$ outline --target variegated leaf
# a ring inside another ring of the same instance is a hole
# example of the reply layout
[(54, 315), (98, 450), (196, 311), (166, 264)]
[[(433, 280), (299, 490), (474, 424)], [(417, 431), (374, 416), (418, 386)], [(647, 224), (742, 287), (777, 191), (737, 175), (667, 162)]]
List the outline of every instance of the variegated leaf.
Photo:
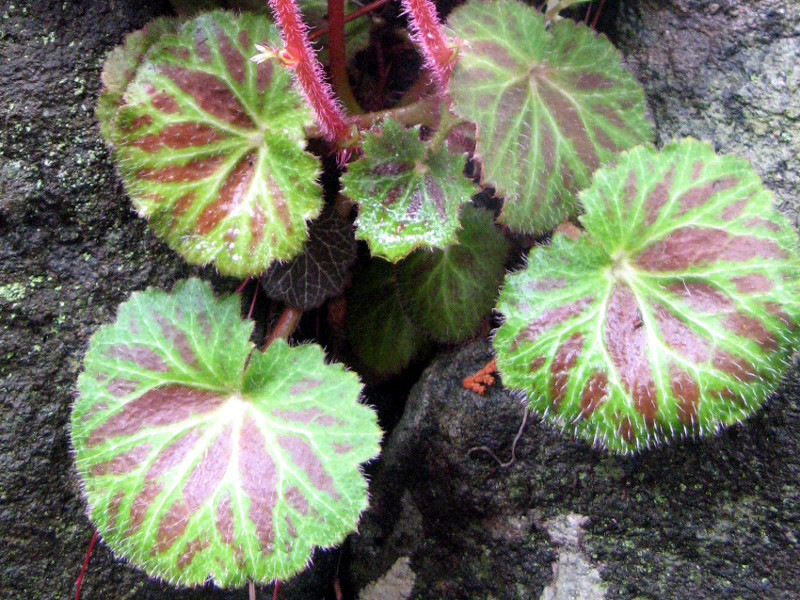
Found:
[(576, 192), (587, 185), (594, 170), (621, 152), (652, 137), (651, 127), (645, 118), (644, 93), (622, 66), (619, 52), (604, 38), (583, 25), (565, 19), (546, 29), (544, 15), (516, 0), (492, 0), (488, 2), (470, 2), (452, 12), (447, 22), (461, 41), (459, 57), (450, 85), (454, 112), (478, 125), (476, 155), (483, 164), (482, 178), (506, 199), (500, 221), (517, 231), (534, 233), (546, 231), (577, 212)]
[(490, 313), (505, 272), (503, 264), (509, 249), (507, 240), (495, 227), (491, 212), (465, 204), (461, 210), (462, 229), (457, 232), (457, 243), (440, 250), (418, 250), (396, 265), (398, 289), (403, 308), (414, 325), (436, 341), (445, 342), (459, 342), (474, 334), (482, 319)]
[(79, 383), (79, 395), (72, 412), (72, 443), (91, 518), (110, 549), (155, 576), (177, 585), (201, 585), (210, 577), (220, 587), (242, 586), (250, 579), (263, 583), (286, 579), (307, 566), (313, 547), (337, 545), (355, 527), (360, 513), (367, 505), (366, 483), (358, 465), (376, 456), (381, 435), (373, 411), (357, 402), (362, 387), (356, 375), (335, 364), (326, 365), (321, 347), (310, 345), (292, 348), (278, 339), (262, 353), (248, 342), (253, 323), (241, 321), (239, 296), (216, 301), (208, 285), (195, 279), (177, 285), (171, 296), (155, 290), (136, 293), (120, 307), (116, 323), (102, 328), (93, 336)]
[(557, 234), (550, 248), (534, 248), (524, 271), (507, 277), (497, 308), (507, 319), (493, 340), (504, 385), (526, 392), (532, 409), (579, 436), (619, 452), (634, 451), (674, 436), (710, 434), (753, 413), (776, 387), (800, 338), (800, 289), (796, 231), (772, 208), (772, 196), (746, 161), (732, 156), (716, 156), (708, 144), (688, 139), (668, 145), (661, 153), (643, 146), (621, 156), (616, 167), (598, 170), (591, 188), (580, 195), (587, 211), (581, 220), (587, 232), (575, 241)]
[[(112, 144), (127, 191), (138, 211), (150, 220), (153, 230), (194, 265), (213, 262), (220, 272), (241, 277), (260, 274), (275, 260), (286, 260), (300, 252), (307, 237), (306, 220), (317, 216), (323, 204), (318, 184), (319, 161), (304, 150), (304, 127), (312, 122), (310, 113), (291, 85), (290, 74), (274, 59), (257, 65), (251, 61), (255, 42), (279, 44), (278, 33), (266, 17), (215, 12), (201, 15), (182, 25), (175, 35), (165, 35), (151, 45), (131, 82), (127, 85), (111, 124), (105, 121), (102, 126)], [(99, 111), (100, 119), (108, 119), (107, 111)]]
[(408, 129), (393, 121), (387, 119), (379, 132), (366, 134), (363, 142), (364, 156), (349, 166), (349, 170), (342, 178), (345, 194), (359, 204), (356, 237), (368, 242), (372, 254), (395, 263), (417, 248), (442, 248), (454, 242), (458, 226), (458, 207), (479, 190), (462, 175), (465, 161), (463, 156), (450, 154), (445, 145), (433, 150), (419, 138), (419, 127)]
[(138, 67), (149, 48), (163, 36), (174, 33), (180, 25), (180, 19), (161, 18), (150, 22), (143, 28), (127, 35), (123, 43), (112, 50), (105, 59), (101, 75), (102, 89), (96, 110), (96, 116), (100, 124), (101, 135), (108, 144), (113, 144), (113, 137), (117, 133), (115, 121), (117, 111), (121, 106), (125, 90), (135, 74)]

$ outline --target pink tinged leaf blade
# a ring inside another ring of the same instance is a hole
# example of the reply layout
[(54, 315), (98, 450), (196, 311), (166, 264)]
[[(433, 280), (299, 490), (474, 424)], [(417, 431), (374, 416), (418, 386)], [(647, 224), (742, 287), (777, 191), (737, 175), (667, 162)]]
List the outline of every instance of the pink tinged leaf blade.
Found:
[(179, 25), (179, 19), (160, 18), (149, 23), (143, 28), (127, 35), (123, 43), (112, 50), (105, 59), (101, 75), (102, 88), (96, 109), (96, 116), (100, 125), (100, 131), (106, 143), (111, 144), (118, 133), (116, 121), (116, 114), (122, 102), (122, 97), (128, 84), (134, 76), (137, 68), (148, 49), (162, 36), (175, 32)]
[(93, 337), (79, 381), (79, 397), (73, 409), (71, 437), (92, 520), (111, 549), (151, 574), (177, 585), (201, 585), (210, 577), (220, 587), (242, 586), (250, 579), (264, 583), (287, 579), (305, 567), (314, 547), (338, 544), (354, 527), (367, 502), (366, 483), (358, 465), (376, 456), (381, 435), (374, 412), (357, 402), (362, 387), (356, 376), (338, 365), (325, 365), (323, 352), (317, 345), (291, 348), (279, 339), (264, 352), (254, 351), (249, 339), (253, 325), (240, 319), (240, 297), (215, 300), (208, 285), (191, 279), (177, 286), (171, 295), (152, 290), (137, 294), (120, 307), (117, 323), (100, 329)]
[(447, 22), (461, 41), (461, 48), (450, 86), (454, 112), (477, 125), (476, 157), (481, 161), (483, 182), (494, 187), (506, 200), (499, 220), (518, 232), (544, 232), (577, 213), (576, 192), (589, 184), (593, 170), (613, 159), (620, 152), (652, 138), (651, 127), (645, 117), (644, 93), (622, 66), (619, 53), (604, 36), (599, 36), (586, 27), (564, 19), (546, 30), (544, 16), (516, 0), (495, 0), (484, 3), (469, 3), (453, 11)]
[(344, 193), (359, 205), (359, 213), (356, 223), (356, 238), (364, 240), (369, 244), (372, 255), (396, 262), (418, 248), (443, 248), (455, 242), (456, 232), (459, 228), (458, 215), (459, 206), (470, 199), (479, 189), (462, 175), (465, 160), (463, 156), (450, 154), (446, 146), (433, 150), (419, 139), (419, 126), (408, 130), (392, 120), (386, 120), (380, 131), (366, 134), (363, 143), (365, 156), (349, 165), (349, 170), (342, 178)]
[(800, 296), (796, 274), (799, 267), (796, 232), (772, 206), (772, 197), (747, 162), (734, 156), (717, 156), (708, 144), (689, 139), (669, 145), (660, 152), (644, 146), (622, 154), (616, 167), (603, 168), (595, 175), (593, 185), (580, 195), (587, 213), (580, 219), (586, 230), (576, 241), (556, 235), (550, 248), (534, 248), (525, 270), (508, 277), (497, 307), (506, 319), (493, 339), (504, 384), (527, 393), (531, 407), (551, 422), (583, 438), (617, 452), (636, 451), (674, 437), (707, 435), (750, 416), (776, 387), (800, 341)]
[(304, 150), (304, 129), (313, 119), (299, 95), (292, 90), (290, 74), (274, 59), (257, 65), (249, 60), (255, 41), (278, 42), (277, 33), (266, 17), (215, 12), (205, 14), (183, 24), (174, 35), (165, 35), (151, 45), (120, 99), (113, 126), (115, 134), (110, 136), (125, 187), (139, 213), (148, 218), (154, 231), (193, 264), (213, 263), (221, 273), (242, 277), (261, 273), (274, 261), (288, 259), (299, 253), (307, 237), (306, 220), (316, 217), (322, 207), (321, 192), (315, 181), (319, 172), (319, 161)]

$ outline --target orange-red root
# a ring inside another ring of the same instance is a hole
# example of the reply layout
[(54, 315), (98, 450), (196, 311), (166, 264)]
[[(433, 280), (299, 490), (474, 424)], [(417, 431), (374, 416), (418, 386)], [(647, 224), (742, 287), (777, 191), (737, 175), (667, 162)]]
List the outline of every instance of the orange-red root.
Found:
[(476, 373), (465, 378), (462, 383), (463, 388), (478, 394), (484, 396), (487, 388), (493, 386), (496, 379), (494, 376), (497, 373), (496, 360), (492, 359), (489, 363)]

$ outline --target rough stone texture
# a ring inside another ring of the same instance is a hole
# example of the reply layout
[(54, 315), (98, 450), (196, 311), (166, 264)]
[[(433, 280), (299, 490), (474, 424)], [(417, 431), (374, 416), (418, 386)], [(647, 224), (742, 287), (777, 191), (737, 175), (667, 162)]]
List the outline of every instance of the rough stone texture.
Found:
[[(199, 271), (187, 269), (181, 258), (157, 241), (131, 209), (100, 138), (93, 115), (103, 56), (129, 32), (168, 10), (166, 1), (51, 0), (40, 2), (0, 1), (0, 261), (0, 599), (64, 599), (74, 595), (74, 587), (92, 532), (78, 488), (69, 452), (68, 423), (77, 374), (91, 333), (114, 318), (116, 307), (134, 291), (151, 285), (169, 290), (177, 279)], [(211, 589), (177, 591), (153, 581), (114, 558), (101, 543), (94, 552), (81, 595), (82, 600), (244, 598), (245, 591), (224, 593)], [(287, 598), (319, 598), (319, 581), (304, 580), (287, 589)], [(200, 274), (213, 281), (218, 292), (230, 291), (237, 282), (219, 280), (209, 269)], [(335, 556), (321, 554), (318, 562), (335, 568)], [(258, 597), (271, 597), (271, 590), (264, 588)]]
[[(531, 419), (516, 449), (517, 462), (503, 470), (485, 453), (466, 455), (471, 447), (486, 445), (505, 461), (522, 416), (521, 400), (497, 386), (482, 397), (461, 388), (462, 377), (481, 368), (492, 355), (489, 342), (479, 342), (436, 360), (411, 393), (405, 414), (387, 443), (381, 467), (374, 477), (372, 507), (351, 547), (353, 558), (350, 570), (356, 589), (378, 578), (401, 556), (409, 556), (417, 579), (412, 598), (419, 600), (451, 598), (514, 599), (542, 598), (546, 588), (557, 581), (552, 591), (582, 590), (576, 598), (600, 599), (592, 568), (600, 572), (608, 599), (697, 600), (794, 600), (800, 587), (800, 407), (800, 374), (794, 368), (775, 399), (745, 424), (703, 441), (686, 440), (633, 457), (611, 456), (574, 441)], [(585, 517), (583, 540), (556, 525), (574, 513)], [(571, 578), (564, 572), (555, 577), (553, 569), (574, 568)]]
[(590, 521), (587, 517), (572, 513), (556, 517), (545, 522), (545, 526), (553, 543), (558, 544), (558, 560), (553, 565), (553, 582), (543, 590), (540, 600), (603, 600), (605, 593), (600, 574), (596, 567), (592, 565), (582, 545), (583, 528)]
[(414, 584), (416, 577), (410, 567), (410, 560), (406, 557), (402, 557), (397, 560), (389, 571), (376, 582), (370, 584), (363, 589), (359, 595), (359, 600), (407, 600), (413, 591)]
[(658, 142), (663, 144), (676, 137), (691, 136), (711, 141), (718, 151), (738, 154), (750, 160), (769, 188), (775, 191), (779, 206), (797, 221), (800, 198), (800, 53), (800, 3), (793, 0), (622, 0), (615, 39), (625, 55), (629, 66), (644, 86), (656, 125)]

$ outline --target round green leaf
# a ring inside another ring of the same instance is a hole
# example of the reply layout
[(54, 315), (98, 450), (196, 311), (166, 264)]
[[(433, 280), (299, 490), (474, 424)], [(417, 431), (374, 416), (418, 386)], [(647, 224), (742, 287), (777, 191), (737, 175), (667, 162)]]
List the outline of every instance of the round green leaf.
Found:
[(634, 451), (675, 436), (708, 434), (750, 416), (776, 387), (800, 338), (800, 290), (796, 232), (772, 206), (772, 197), (747, 162), (734, 156), (716, 156), (708, 144), (688, 139), (668, 145), (661, 153), (643, 146), (621, 156), (617, 167), (598, 170), (591, 188), (581, 195), (586, 212), (581, 220), (587, 232), (575, 241), (558, 234), (549, 248), (534, 248), (524, 271), (507, 277), (497, 308), (506, 318), (493, 340), (504, 385), (526, 392), (531, 407), (551, 422), (597, 444), (621, 452)]
[(593, 171), (622, 151), (652, 138), (651, 126), (645, 118), (644, 93), (622, 66), (620, 54), (603, 35), (598, 35), (585, 26), (565, 19), (546, 29), (544, 15), (515, 0), (493, 0), (489, 2), (470, 2), (452, 12), (447, 22), (461, 41), (459, 57), (450, 84), (454, 112), (478, 125), (476, 154), (483, 165), (482, 178), (506, 199), (500, 219), (513, 230), (532, 233), (546, 231), (578, 212), (574, 193), (588, 185)]
[(335, 364), (326, 365), (322, 349), (313, 345), (292, 348), (279, 339), (261, 353), (248, 340), (253, 324), (240, 320), (240, 298), (236, 295), (216, 302), (208, 285), (195, 279), (177, 285), (171, 295), (153, 290), (135, 294), (120, 307), (116, 322), (99, 330), (92, 338), (79, 381), (79, 395), (72, 412), (72, 444), (92, 520), (110, 548), (150, 574), (177, 585), (200, 585), (210, 577), (220, 587), (242, 586), (250, 579), (262, 583), (286, 579), (307, 566), (313, 547), (337, 545), (356, 525), (360, 513), (367, 505), (367, 485), (358, 465), (376, 456), (381, 435), (374, 412), (357, 401), (362, 387), (356, 375)]
[(425, 346), (425, 337), (406, 316), (399, 299), (393, 265), (381, 259), (374, 259), (358, 267), (353, 275), (353, 283), (347, 295), (347, 328), (348, 338), (363, 365), (370, 371), (379, 376), (393, 375), (403, 370)]
[(462, 229), (457, 233), (458, 242), (442, 250), (426, 251), (420, 249), (396, 265), (396, 271), (399, 295), (405, 311), (415, 326), (438, 342), (460, 342), (474, 333), (483, 318), (491, 312), (504, 272), (503, 264), (509, 248), (506, 238), (495, 228), (491, 213), (467, 204), (461, 208)]
[(356, 237), (368, 242), (372, 255), (396, 262), (417, 248), (442, 248), (454, 242), (458, 226), (458, 207), (478, 191), (477, 187), (462, 175), (465, 162), (464, 156), (450, 154), (445, 145), (435, 150), (419, 139), (419, 127), (408, 129), (393, 121), (387, 119), (379, 132), (365, 134), (363, 144), (364, 156), (350, 165), (348, 171), (342, 178), (344, 193), (359, 205)]
[(139, 213), (150, 219), (150, 226), (193, 265), (213, 262), (221, 273), (241, 277), (260, 274), (274, 261), (288, 259), (300, 252), (307, 237), (306, 220), (316, 217), (322, 206), (321, 192), (315, 181), (319, 173), (319, 161), (304, 150), (304, 128), (313, 121), (301, 97), (292, 88), (290, 74), (274, 59), (257, 65), (250, 60), (256, 43), (279, 44), (278, 33), (266, 17), (212, 12), (183, 24), (175, 35), (165, 35), (151, 45), (131, 82), (127, 85), (116, 112), (98, 110), (102, 125), (115, 150), (115, 155), (127, 191)]

